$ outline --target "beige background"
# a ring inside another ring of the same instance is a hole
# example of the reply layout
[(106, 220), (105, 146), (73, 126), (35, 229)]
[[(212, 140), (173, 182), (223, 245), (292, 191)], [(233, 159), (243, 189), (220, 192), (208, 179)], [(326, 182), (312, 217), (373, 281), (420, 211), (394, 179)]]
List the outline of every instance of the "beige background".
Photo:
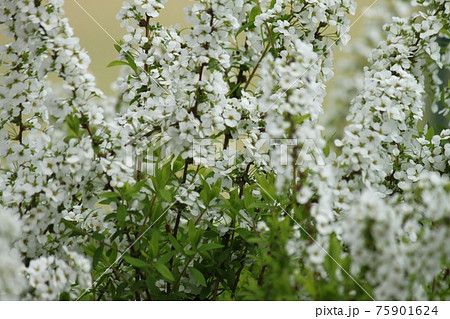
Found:
[[(88, 52), (91, 58), (92, 62), (90, 70), (96, 77), (99, 87), (107, 93), (112, 94), (111, 83), (114, 82), (119, 72), (119, 67), (109, 68), (105, 67), (108, 63), (116, 59), (116, 52), (113, 46), (114, 42), (112, 38), (119, 40), (124, 33), (115, 17), (124, 1), (120, 0), (65, 0), (64, 9), (71, 25), (74, 29), (75, 35), (79, 37), (82, 45)], [(188, 0), (170, 0), (165, 4), (166, 8), (162, 11), (161, 15), (157, 20), (166, 25), (173, 25), (178, 23), (186, 26), (183, 9), (192, 2)], [(360, 15), (363, 10), (375, 0), (357, 0), (358, 6), (356, 17)], [(357, 36), (358, 27), (364, 20), (364, 16), (351, 28), (351, 33), (353, 37)], [(79, 7), (82, 6), (109, 34), (107, 34)], [(0, 44), (8, 40), (2, 35), (0, 35)], [(378, 0), (378, 4), (383, 2), (383, 0)], [(354, 16), (351, 20), (355, 20)]]

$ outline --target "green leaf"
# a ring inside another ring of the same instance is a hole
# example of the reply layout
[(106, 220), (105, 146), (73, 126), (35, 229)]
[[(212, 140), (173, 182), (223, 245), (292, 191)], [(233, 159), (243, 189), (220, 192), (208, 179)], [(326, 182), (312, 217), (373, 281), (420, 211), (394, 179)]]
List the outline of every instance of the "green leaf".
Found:
[(120, 194), (113, 192), (106, 192), (99, 194), (98, 197), (103, 198), (115, 198), (120, 197)]
[(255, 20), (256, 16), (261, 14), (261, 7), (260, 9), (259, 5), (257, 5), (253, 7), (249, 15), (249, 22), (252, 22), (252, 24)]
[(173, 164), (173, 172), (177, 172), (182, 168), (183, 168), (185, 164), (184, 165), (184, 160), (176, 160)]
[(211, 200), (217, 197), (220, 193), (222, 189), (221, 186), (222, 180), (220, 179), (218, 179), (216, 183), (215, 183), (211, 189), (211, 195), (210, 193), (211, 199)]
[(140, 96), (138, 94), (136, 97), (132, 99), (129, 103), (131, 105), (135, 103), (135, 102), (139, 100)]
[(163, 255), (158, 259), (157, 263), (161, 263), (164, 264), (168, 263), (173, 256), (174, 255), (174, 251), (171, 251)]
[(237, 230), (236, 228), (236, 233), (240, 236), (245, 240), (246, 240), (254, 236), (254, 233), (245, 228), (238, 228)]
[(128, 63), (124, 61), (120, 61), (116, 60), (117, 61), (113, 61), (107, 65), (107, 67), (122, 66), (129, 66), (129, 64)]
[(112, 202), (114, 202), (118, 204), (120, 201), (121, 196), (119, 193), (113, 192), (106, 192), (98, 195), (99, 198), (105, 198), (104, 200), (100, 201), (100, 204), (108, 205)]
[(206, 187), (205, 189), (204, 187), (200, 193), (200, 198), (206, 206), (208, 206), (210, 201), (209, 202), (207, 191)]
[(149, 244), (149, 248), (151, 253), (153, 257), (157, 256), (159, 249), (159, 233), (156, 231), (155, 230), (152, 234), (151, 239)]
[(310, 118), (310, 114), (306, 114), (298, 118), (297, 123), (300, 124), (301, 124), (306, 120)]
[(252, 196), (251, 191), (252, 190), (246, 189), (245, 188), (244, 195), (244, 203), (246, 210), (249, 210), (254, 208), (255, 206), (255, 198)]
[(121, 46), (118, 44), (114, 44), (114, 47), (119, 54), (122, 50)]
[(172, 200), (172, 195), (169, 190), (164, 189), (160, 189), (159, 188), (158, 193), (162, 199), (166, 202), (169, 202), (169, 204)]
[(137, 67), (134, 61), (134, 58), (130, 55), (132, 54), (127, 54), (126, 56), (126, 60), (127, 60), (129, 65), (133, 70), (136, 74), (137, 70)]
[(77, 137), (79, 137), (80, 124), (80, 120), (77, 116), (71, 115), (70, 115), (66, 117), (66, 123), (71, 132)]
[(72, 231), (71, 236), (75, 236), (86, 235), (87, 233), (83, 230), (82, 230), (77, 227), (75, 222), (67, 220), (63, 218), (62, 221), (66, 227), (67, 227), (73, 230)]
[(254, 27), (254, 22), (252, 21), (253, 22), (248, 22), (241, 26), (238, 30), (236, 34), (237, 37), (241, 32), (242, 32), (248, 28), (250, 29), (250, 28)]
[(276, 3), (276, 0), (272, 0), (270, 4), (269, 9), (273, 9)]
[(101, 233), (100, 233), (97, 231), (96, 231), (92, 234), (92, 238), (93, 238), (99, 241), (103, 241), (105, 238), (105, 236)]
[(271, 203), (275, 201), (277, 197), (277, 193), (273, 179), (273, 177), (269, 175), (261, 175), (255, 174), (255, 177), (257, 181), (257, 185), (259, 186), (261, 190), (261, 194), (264, 198), (266, 201)]
[(69, 301), (71, 300), (70, 295), (68, 292), (62, 292), (60, 295), (59, 300), (62, 301)]
[(130, 189), (130, 193), (134, 194), (135, 193), (139, 192), (142, 188), (145, 185), (146, 181), (140, 181), (138, 182)]
[(196, 254), (196, 252), (192, 250), (185, 250), (184, 252), (187, 256), (191, 256)]
[(103, 254), (104, 246), (102, 245), (98, 247), (94, 253), (93, 260), (93, 268), (95, 268), (98, 263), (103, 256)]
[(176, 251), (181, 254), (184, 254), (184, 250), (182, 246), (180, 244), (175, 238), (172, 234), (169, 234), (169, 239), (171, 242)]
[(115, 263), (118, 254), (117, 249), (117, 245), (118, 244), (114, 243), (112, 245), (115, 249), (111, 248), (107, 251), (106, 256), (107, 254), (110, 263)]
[(219, 249), (224, 247), (224, 245), (216, 243), (209, 243), (202, 245), (199, 249), (198, 247), (198, 251), (203, 251), (210, 250)]
[(117, 211), (116, 213), (119, 226), (123, 227), (125, 225), (125, 221), (127, 213), (127, 207), (121, 204), (120, 204), (117, 209)]
[(196, 227), (193, 221), (189, 221), (187, 234), (188, 236), (188, 241), (192, 246), (193, 249), (196, 249), (198, 246), (201, 238), (203, 234), (203, 229), (199, 228)]
[(211, 187), (206, 180), (204, 181), (203, 182), (203, 188), (201, 192), (200, 191), (200, 196), (206, 206), (208, 206), (210, 202), (220, 194), (221, 188), (221, 180), (219, 180), (214, 184)]
[(167, 280), (173, 282), (175, 279), (167, 266), (166, 267), (163, 263), (157, 262), (155, 263), (155, 267), (160, 274)]
[(324, 266), (331, 278), (334, 278), (335, 276), (336, 271), (338, 267), (338, 262), (340, 265), (341, 259), (341, 254), (342, 248), (340, 243), (336, 236), (333, 234), (330, 238), (329, 249), (329, 253), (330, 254), (325, 257)]
[(139, 259), (126, 255), (124, 255), (123, 258), (125, 261), (132, 265), (136, 267), (141, 268), (149, 267), (149, 264), (145, 261)]
[(330, 153), (330, 143), (327, 143), (325, 146), (324, 150), (323, 150), (325, 157), (328, 157)]
[(431, 141), (431, 140), (434, 135), (434, 128), (430, 126), (426, 134), (426, 140)]
[(203, 286), (206, 287), (206, 280), (202, 273), (197, 269), (193, 267), (191, 267), (189, 268), (192, 274), (197, 281), (198, 282)]

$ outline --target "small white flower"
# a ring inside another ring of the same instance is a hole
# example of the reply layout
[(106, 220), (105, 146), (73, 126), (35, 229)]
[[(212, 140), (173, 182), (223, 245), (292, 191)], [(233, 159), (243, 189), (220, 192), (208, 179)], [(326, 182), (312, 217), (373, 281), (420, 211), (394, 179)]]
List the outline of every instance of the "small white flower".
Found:
[(223, 117), (226, 125), (230, 127), (236, 127), (238, 123), (238, 122), (241, 118), (241, 116), (239, 112), (238, 112), (234, 109), (225, 109), (223, 113)]
[(325, 256), (325, 252), (323, 250), (319, 245), (319, 244), (314, 243), (309, 246), (308, 246), (307, 250), (309, 258), (310, 261), (314, 264), (322, 264), (324, 260)]

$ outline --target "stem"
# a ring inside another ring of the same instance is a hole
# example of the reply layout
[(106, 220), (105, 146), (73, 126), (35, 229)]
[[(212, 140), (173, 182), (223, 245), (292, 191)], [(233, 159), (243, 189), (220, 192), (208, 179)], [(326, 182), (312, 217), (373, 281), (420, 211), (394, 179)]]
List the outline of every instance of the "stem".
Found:
[(213, 300), (215, 301), (217, 297), (217, 294), (220, 282), (220, 275), (219, 275), (216, 280), (214, 289), (212, 299)]
[(236, 279), (233, 285), (231, 294), (231, 298), (236, 300), (236, 295), (235, 295), (240, 278), (241, 273), (245, 265), (245, 263), (242, 263), (236, 274)]
[(182, 182), (183, 184), (186, 183), (188, 168), (189, 163), (188, 158), (185, 163), (184, 168)]
[[(200, 85), (197, 89), (196, 94), (196, 98), (195, 103), (192, 109), (192, 113), (196, 118), (197, 114), (198, 106), (200, 102), (200, 98), (202, 93), (202, 88), (201, 90)], [(206, 63), (202, 63), (200, 67), (199, 74), (199, 82), (202, 81), (202, 77), (204, 66), (208, 65)]]
[(253, 162), (249, 162), (246, 167), (240, 187), (239, 194), (239, 198), (242, 198), (245, 184), (246, 182), (245, 177), (249, 175), (248, 174), (250, 167)]
[(22, 120), (22, 116), (23, 108), (22, 104), (20, 104), (20, 110), (19, 117), (18, 122), (19, 120), (19, 128), (18, 139), (20, 144), (23, 144), (23, 136), (24, 128)]
[[(293, 169), (292, 175), (293, 173), (292, 180), (292, 203), (295, 208), (297, 205), (295, 195), (298, 188), (296, 184), (297, 173), (296, 160), (298, 156), (298, 146), (296, 143), (293, 148), (292, 155), (292, 171)], [(296, 126), (295, 120), (292, 115), (288, 115), (290, 123), (290, 127), (289, 138), (293, 140), (295, 132)]]
[[(178, 211), (177, 214), (174, 230), (173, 235), (176, 240), (181, 217), (181, 211)], [(169, 268), (172, 273), (174, 261), (175, 260), (175, 256), (174, 256), (170, 259)], [(171, 290), (171, 284), (169, 283), (167, 283), (167, 292), (168, 294)], [(171, 251), (174, 251), (175, 249), (175, 248), (172, 244)]]
[(141, 181), (142, 169), (142, 162), (139, 158), (137, 161), (136, 174), (136, 178), (137, 182)]
[[(89, 126), (89, 124), (85, 123), (87, 124), (83, 124), (83, 128), (85, 128), (91, 138), (93, 137), (93, 134)], [(83, 114), (82, 116), (84, 116)]]
[(152, 201), (148, 211), (144, 219), (143, 223), (139, 232), (136, 238), (139, 238), (140, 236), (143, 232), (148, 219), (153, 209), (154, 204), (156, 200), (156, 194), (155, 194), (152, 199)]
[(316, 33), (315, 31), (314, 38), (317, 39), (318, 39), (319, 36), (321, 36), (320, 31), (321, 28), (327, 25), (325, 22), (320, 22), (318, 27), (317, 28)]
[[(149, 24), (150, 18), (147, 14), (146, 16), (145, 27), (145, 33), (147, 40), (149, 37)], [(147, 74), (148, 72), (148, 66), (146, 62), (144, 65), (144, 69)], [(147, 55), (149, 50), (148, 47), (146, 47), (145, 52)]]
[(269, 44), (267, 44), (260, 58), (253, 69), (252, 72), (249, 77), (247, 81), (245, 87), (244, 85), (244, 90), (248, 90), (247, 89), (252, 79), (256, 73), (257, 70), (260, 64), (267, 53), (271, 45)]
[(274, 41), (272, 32), (269, 26), (266, 21), (264, 23), (268, 32), (269, 38), (269, 40), (273, 49), (276, 50), (275, 44)]
[(176, 238), (178, 232), (181, 216), (181, 211), (179, 211), (177, 215), (177, 217), (174, 229), (173, 236)]
[[(177, 211), (177, 215), (174, 228), (173, 237), (176, 239), (178, 232), (181, 216), (181, 210)], [(183, 185), (186, 181), (187, 177), (188, 166), (190, 162), (190, 159), (186, 159), (183, 175)], [(175, 257), (176, 256), (173, 256), (170, 261), (169, 266), (169, 268), (172, 272), (173, 268), (173, 265)], [(167, 282), (167, 292), (168, 294), (171, 290), (171, 284)], [(175, 248), (172, 244), (171, 251), (175, 250)], [(196, 173), (197, 175), (198, 170), (198, 168)]]
[[(244, 75), (244, 71), (241, 67), (237, 76), (237, 81), (235, 86), (231, 91), (229, 94), (230, 97), (234, 97), (237, 98), (237, 91), (241, 84), (246, 82), (246, 79)], [(231, 86), (231, 83), (229, 83), (229, 86)]]
[(229, 145), (229, 141), (231, 137), (231, 133), (227, 130), (225, 134), (223, 149), (225, 150), (227, 149)]
[(173, 285), (174, 289), (178, 289), (178, 285), (180, 281), (182, 276), (183, 276), (187, 269), (193, 258), (194, 257), (190, 257), (184, 268), (183, 268), (181, 272), (174, 282)]
[(196, 220), (195, 219), (194, 225), (197, 225), (203, 216), (206, 211), (206, 209), (204, 209), (199, 215)]
[(263, 279), (264, 275), (267, 265), (264, 265), (262, 268), (258, 278), (258, 286), (261, 286), (263, 282)]
[[(154, 133), (161, 130), (161, 127), (157, 127), (155, 128), (144, 135), (141, 137), (148, 137), (150, 136)], [(127, 142), (125, 145), (126, 146), (132, 145), (139, 137), (137, 137)]]
[(191, 184), (193, 184), (195, 181), (195, 179), (201, 167), (202, 166), (198, 165), (196, 170), (191, 180)]

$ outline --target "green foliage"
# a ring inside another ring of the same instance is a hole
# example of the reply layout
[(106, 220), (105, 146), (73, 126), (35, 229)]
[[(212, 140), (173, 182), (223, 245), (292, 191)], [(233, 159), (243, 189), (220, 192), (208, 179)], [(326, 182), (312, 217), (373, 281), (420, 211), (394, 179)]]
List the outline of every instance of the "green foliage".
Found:
[[(228, 193), (228, 199), (221, 194), (222, 186), (220, 180), (212, 184), (206, 182), (207, 172), (200, 173), (202, 180), (199, 195), (206, 207), (217, 207), (217, 199), (220, 203), (219, 208), (222, 214), (231, 220), (231, 226), (225, 232), (219, 230), (218, 224), (206, 217), (205, 223), (199, 224), (198, 218), (186, 219), (186, 225), (175, 232), (166, 221), (169, 208), (177, 191), (169, 187), (178, 179), (184, 168), (173, 161), (158, 166), (148, 183), (141, 181), (135, 184), (113, 189), (98, 196), (102, 204), (116, 203), (116, 210), (105, 218), (114, 223), (116, 231), (110, 238), (127, 239), (134, 244), (126, 251), (120, 251), (115, 244), (106, 247), (102, 242), (103, 236), (97, 233), (86, 247), (86, 252), (93, 257), (94, 287), (83, 295), (82, 300), (104, 299), (107, 294), (115, 300), (272, 300), (326, 299), (339, 300), (344, 299), (367, 300), (368, 296), (350, 277), (343, 272), (338, 263), (349, 273), (350, 259), (335, 236), (330, 237), (329, 254), (323, 263), (327, 276), (320, 275), (305, 264), (298, 273), (299, 260), (289, 255), (285, 247), (292, 236), (295, 223), (289, 218), (279, 219), (286, 212), (274, 203), (274, 199), (283, 201), (276, 191), (274, 177), (253, 175), (241, 193), (238, 189)], [(132, 199), (144, 194), (142, 209), (137, 211), (131, 208)], [(265, 203), (255, 200), (251, 193), (258, 189), (265, 198)], [(239, 226), (237, 220), (245, 220), (252, 225), (253, 231)], [(82, 234), (72, 222), (65, 221), (66, 225), (73, 230), (73, 235)], [(170, 214), (178, 211), (183, 215), (183, 207), (176, 203)], [(267, 225), (268, 230), (261, 230), (257, 224), (263, 220)], [(104, 273), (110, 267), (112, 271)]]

